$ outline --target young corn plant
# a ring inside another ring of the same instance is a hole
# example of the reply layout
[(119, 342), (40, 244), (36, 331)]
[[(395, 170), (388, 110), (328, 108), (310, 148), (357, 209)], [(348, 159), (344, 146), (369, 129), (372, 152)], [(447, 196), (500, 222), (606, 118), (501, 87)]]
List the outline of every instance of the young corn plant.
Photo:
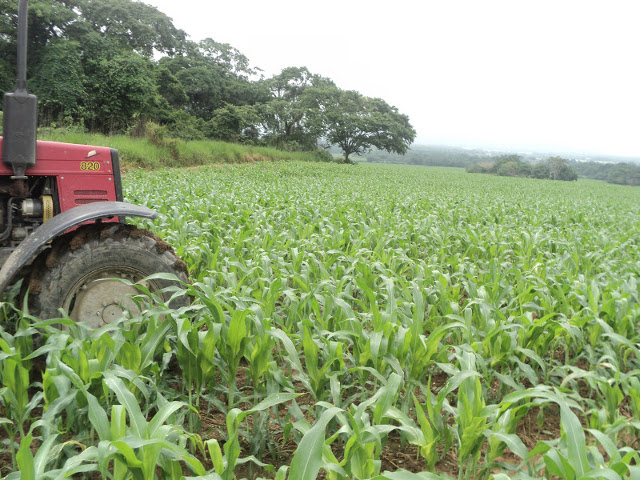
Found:
[(168, 402), (161, 407), (149, 422), (142, 413), (138, 401), (121, 379), (108, 374), (103, 382), (114, 393), (120, 404), (111, 406), (111, 419), (95, 397), (89, 391), (84, 391), (88, 406), (89, 418), (97, 433), (100, 441), (97, 447), (85, 453), (85, 458), (92, 458), (98, 465), (98, 470), (107, 477), (113, 472), (112, 480), (125, 480), (132, 477), (147, 480), (154, 480), (157, 467), (163, 471), (163, 478), (178, 479), (183, 477), (181, 465), (186, 464), (196, 475), (204, 475), (206, 471), (200, 462), (183, 447), (188, 437), (173, 426), (165, 423), (178, 410), (186, 406), (180, 402)]
[(215, 324), (207, 317), (193, 325), (187, 318), (178, 317), (175, 321), (176, 337), (176, 346), (175, 353), (182, 372), (182, 382), (188, 394), (189, 405), (192, 409), (192, 413), (189, 417), (190, 431), (197, 431), (196, 425), (200, 425), (198, 411), (204, 387), (212, 385), (216, 371), (214, 363), (216, 352), (216, 344), (220, 329), (220, 324)]
[(249, 312), (248, 310), (235, 310), (232, 314), (228, 325), (223, 325), (221, 330), (220, 339), (221, 346), (220, 353), (226, 365), (226, 378), (228, 386), (228, 406), (231, 410), (236, 404), (236, 400), (237, 374), (240, 362), (245, 354), (246, 345), (249, 341), (249, 333), (246, 318)]
[(485, 441), (484, 431), (490, 425), (496, 406), (487, 406), (484, 399), (479, 375), (475, 368), (475, 355), (470, 352), (464, 352), (459, 356), (460, 366), (460, 371), (465, 377), (460, 384), (457, 395), (457, 424), (458, 460), (461, 479), (470, 479), (476, 474), (476, 466), (480, 458), (482, 445)]
[[(340, 477), (337, 471), (332, 471), (327, 474), (329, 478), (345, 480), (351, 478), (359, 480), (367, 479), (380, 473), (381, 465), (380, 457), (388, 434), (398, 427), (388, 424), (388, 412), (396, 402), (403, 378), (396, 374), (391, 374), (387, 383), (366, 401), (357, 405), (353, 405), (346, 411), (337, 413), (336, 417), (340, 426), (337, 433), (332, 438), (340, 438), (344, 440), (344, 448), (341, 461), (333, 460), (346, 472)], [(331, 404), (325, 404), (326, 409), (332, 408)], [(332, 440), (326, 443), (332, 444)]]
[(250, 415), (265, 411), (275, 406), (292, 400), (298, 396), (296, 394), (278, 393), (269, 396), (254, 407), (243, 411), (237, 408), (231, 409), (226, 416), (227, 439), (221, 450), (219, 443), (215, 439), (211, 439), (204, 442), (214, 467), (214, 473), (219, 476), (222, 480), (237, 480), (234, 472), (237, 466), (248, 462), (252, 462), (268, 470), (274, 471), (272, 467), (261, 462), (254, 457), (250, 457), (240, 458), (241, 451), (240, 440), (240, 426), (242, 421)]
[(30, 383), (28, 365), (31, 365), (27, 356), (23, 357), (18, 346), (9, 346), (5, 339), (0, 338), (0, 378), (1, 382), (0, 395), (0, 404), (3, 408), (5, 417), (1, 419), (0, 423), (6, 432), (13, 466), (15, 469), (17, 447), (16, 438), (23, 438), (27, 437), (27, 427), (33, 411), (42, 401), (43, 395), (41, 391), (30, 397), (29, 393)]
[(61, 468), (56, 468), (50, 464), (55, 463), (62, 449), (67, 445), (73, 445), (74, 442), (66, 442), (66, 444), (56, 444), (58, 435), (51, 435), (38, 445), (34, 456), (31, 448), (35, 448), (32, 433), (30, 433), (20, 441), (20, 447), (16, 456), (18, 471), (10, 474), (4, 478), (7, 480), (42, 480), (56, 478), (69, 478), (76, 475), (90, 474), (96, 470), (96, 464), (89, 462), (85, 463), (83, 459), (74, 458), (69, 461), (65, 462)]

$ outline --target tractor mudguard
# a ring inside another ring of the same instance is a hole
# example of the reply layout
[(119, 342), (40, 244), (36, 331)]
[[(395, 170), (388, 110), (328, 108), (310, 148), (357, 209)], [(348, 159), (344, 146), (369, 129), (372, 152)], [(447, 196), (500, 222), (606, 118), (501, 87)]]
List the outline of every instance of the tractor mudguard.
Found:
[(105, 201), (86, 204), (66, 210), (38, 227), (34, 232), (21, 242), (8, 258), (0, 270), (0, 292), (3, 292), (10, 283), (14, 276), (23, 266), (32, 261), (46, 243), (62, 233), (85, 222), (107, 217), (122, 216), (134, 216), (152, 219), (156, 217), (157, 213), (146, 207), (120, 202)]

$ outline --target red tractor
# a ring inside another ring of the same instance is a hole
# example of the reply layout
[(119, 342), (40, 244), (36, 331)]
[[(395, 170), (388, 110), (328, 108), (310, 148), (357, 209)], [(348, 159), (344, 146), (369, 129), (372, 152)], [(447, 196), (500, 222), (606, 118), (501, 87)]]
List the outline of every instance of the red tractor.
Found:
[[(129, 297), (138, 290), (117, 278), (136, 282), (156, 272), (172, 273), (186, 282), (186, 266), (175, 255), (170, 246), (153, 234), (123, 222), (126, 216), (153, 218), (158, 214), (145, 207), (123, 203), (118, 153), (111, 148), (37, 141), (37, 96), (28, 93), (26, 86), (27, 22), (27, 0), (20, 0), (18, 15), (18, 58), (16, 91), (4, 94), (3, 121), (3, 134), (1, 138), (0, 195), (0, 293), (19, 279), (24, 277), (23, 290), (29, 289), (30, 312), (42, 318), (60, 317), (59, 308), (63, 308), (74, 321), (85, 321), (97, 327), (121, 316), (123, 309), (137, 310), (135, 304)], [(154, 279), (146, 286), (154, 292), (174, 284), (169, 280)]]

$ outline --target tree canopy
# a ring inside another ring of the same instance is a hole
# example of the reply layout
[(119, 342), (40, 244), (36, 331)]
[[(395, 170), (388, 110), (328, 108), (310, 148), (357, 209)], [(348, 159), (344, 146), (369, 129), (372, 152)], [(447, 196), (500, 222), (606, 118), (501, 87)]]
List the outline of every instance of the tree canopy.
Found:
[[(185, 139), (208, 138), (268, 145), (286, 149), (313, 150), (326, 143), (339, 145), (347, 162), (352, 154), (367, 152), (371, 147), (403, 154), (416, 135), (407, 117), (381, 99), (365, 97), (357, 92), (340, 90), (332, 80), (310, 71), (305, 67), (288, 67), (268, 79), (234, 46), (208, 38), (196, 43), (188, 39), (187, 34), (173, 25), (172, 20), (156, 8), (136, 0), (30, 0), (29, 5), (28, 87), (39, 97), (40, 125), (68, 125), (108, 133), (143, 131), (148, 121), (166, 127), (169, 135)], [(0, 0), (2, 11), (7, 13), (0, 18), (0, 87), (10, 91), (15, 80), (17, 12), (18, 0)]]
[(411, 125), (407, 116), (399, 113), (397, 109), (387, 104), (384, 100), (377, 98), (368, 98), (354, 91), (343, 91), (335, 88), (326, 91), (322, 103), (322, 115), (326, 131), (326, 138), (329, 143), (338, 145), (344, 153), (344, 161), (348, 163), (352, 154), (361, 155), (375, 148), (393, 153), (404, 154), (415, 138), (415, 131)]

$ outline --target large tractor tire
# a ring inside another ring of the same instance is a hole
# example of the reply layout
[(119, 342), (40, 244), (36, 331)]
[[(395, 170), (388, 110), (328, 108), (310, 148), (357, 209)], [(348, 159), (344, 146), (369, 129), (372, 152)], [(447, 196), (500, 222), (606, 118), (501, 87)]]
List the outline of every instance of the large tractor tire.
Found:
[[(59, 308), (64, 309), (72, 320), (85, 322), (96, 329), (117, 319), (127, 310), (134, 315), (140, 312), (131, 296), (141, 294), (137, 288), (115, 279), (125, 279), (135, 283), (150, 275), (161, 272), (175, 274), (180, 281), (187, 282), (187, 267), (176, 255), (169, 245), (151, 233), (126, 224), (112, 223), (84, 226), (57, 239), (50, 250), (46, 251), (34, 264), (28, 285), (30, 313), (42, 319), (60, 318)], [(158, 292), (164, 288), (180, 282), (161, 279), (145, 280), (145, 286), (152, 292)], [(188, 302), (187, 296), (183, 296), (171, 302), (172, 307), (182, 306)], [(168, 301), (172, 292), (159, 293), (164, 301)]]

